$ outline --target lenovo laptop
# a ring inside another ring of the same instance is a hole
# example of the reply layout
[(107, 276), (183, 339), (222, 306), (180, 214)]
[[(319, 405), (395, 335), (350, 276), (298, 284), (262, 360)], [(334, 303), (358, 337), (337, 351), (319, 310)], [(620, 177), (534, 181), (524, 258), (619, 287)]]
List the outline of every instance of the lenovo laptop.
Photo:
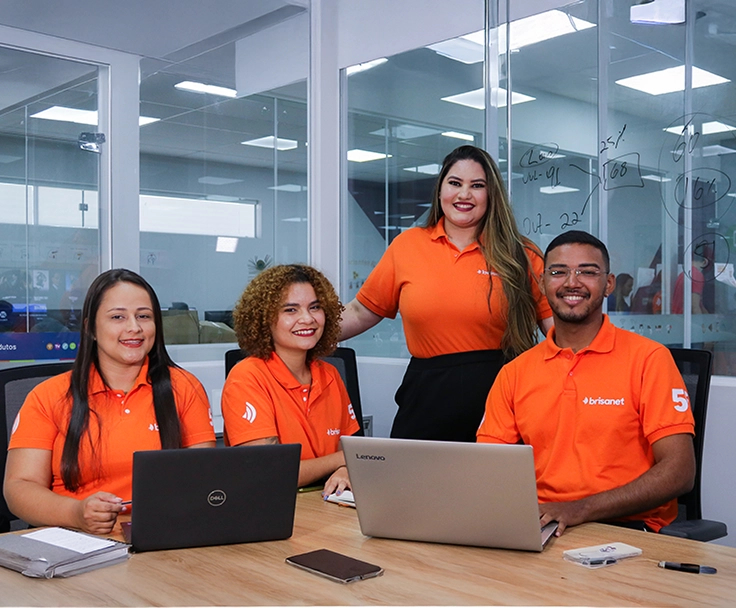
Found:
[(540, 530), (533, 452), (532, 446), (483, 444), (345, 436), (341, 439), (356, 505), (361, 531), (368, 536), (484, 547), (541, 551), (558, 526), (555, 522)]
[(285, 539), (292, 536), (301, 446), (297, 444), (141, 451), (134, 454), (133, 469), (132, 513), (128, 539), (134, 551), (143, 551)]

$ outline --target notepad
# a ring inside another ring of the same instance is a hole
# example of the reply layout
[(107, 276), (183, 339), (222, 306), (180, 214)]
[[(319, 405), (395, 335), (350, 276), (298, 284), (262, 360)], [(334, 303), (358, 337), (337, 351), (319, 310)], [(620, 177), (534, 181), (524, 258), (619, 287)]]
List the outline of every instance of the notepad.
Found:
[(616, 542), (599, 545), (563, 551), (563, 556), (565, 560), (574, 562), (589, 567), (600, 567), (613, 564), (623, 559), (638, 556), (642, 554), (642, 549), (623, 543)]
[(9, 534), (0, 536), (0, 566), (20, 572), (26, 576), (38, 578), (67, 577), (126, 560), (129, 555), (129, 546), (123, 543), (57, 527), (52, 527), (32, 531), (24, 534)]
[(331, 494), (325, 499), (326, 501), (338, 504), (344, 506), (355, 508), (355, 500), (352, 491), (348, 490), (344, 490), (339, 496), (335, 493)]

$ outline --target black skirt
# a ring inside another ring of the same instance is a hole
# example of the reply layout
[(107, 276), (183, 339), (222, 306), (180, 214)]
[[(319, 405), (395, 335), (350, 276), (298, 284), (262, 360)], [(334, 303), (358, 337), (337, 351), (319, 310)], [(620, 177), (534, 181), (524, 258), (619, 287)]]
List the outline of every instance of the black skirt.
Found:
[(394, 396), (399, 409), (392, 426), (391, 437), (398, 438), (475, 442), (476, 433), (484, 414), (487, 396), (498, 373), (506, 361), (501, 350), (487, 350), (457, 353), (422, 359), (412, 357), (401, 385)]

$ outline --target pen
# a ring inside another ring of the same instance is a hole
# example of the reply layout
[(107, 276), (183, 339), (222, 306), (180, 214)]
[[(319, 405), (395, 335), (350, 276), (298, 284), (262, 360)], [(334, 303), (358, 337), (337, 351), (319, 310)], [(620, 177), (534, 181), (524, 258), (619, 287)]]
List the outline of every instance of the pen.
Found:
[(697, 574), (716, 574), (717, 570), (715, 567), (703, 566), (697, 564), (660, 561), (658, 564), (659, 567), (666, 569)]

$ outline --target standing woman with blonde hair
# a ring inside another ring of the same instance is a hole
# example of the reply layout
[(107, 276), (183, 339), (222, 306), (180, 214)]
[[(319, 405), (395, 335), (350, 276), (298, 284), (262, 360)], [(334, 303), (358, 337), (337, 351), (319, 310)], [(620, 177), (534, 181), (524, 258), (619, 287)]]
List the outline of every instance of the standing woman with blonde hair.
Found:
[(474, 441), (491, 385), (503, 364), (535, 344), (538, 326), (545, 332), (552, 325), (551, 311), (536, 282), (543, 271), (543, 259), (538, 248), (518, 230), (498, 166), (486, 151), (466, 144), (451, 152), (444, 160), (433, 195), (427, 226), (410, 229), (395, 238), (343, 314), (341, 341), (374, 327), (384, 317), (394, 318), (400, 312), (408, 346), (412, 359), (395, 398), (399, 408), (391, 433), (392, 437), (441, 440)]

